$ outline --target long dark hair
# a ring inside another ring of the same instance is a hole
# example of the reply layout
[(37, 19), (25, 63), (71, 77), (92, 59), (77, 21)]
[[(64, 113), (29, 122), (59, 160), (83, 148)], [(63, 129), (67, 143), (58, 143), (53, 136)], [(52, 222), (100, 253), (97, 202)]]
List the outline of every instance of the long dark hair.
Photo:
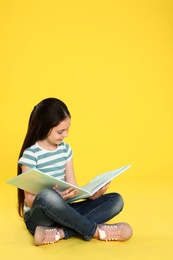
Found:
[[(22, 146), (19, 154), (19, 158), (21, 157), (25, 149), (31, 146), (37, 142), (38, 140), (42, 140), (46, 138), (52, 128), (60, 124), (65, 118), (70, 117), (71, 117), (70, 113), (67, 107), (64, 102), (58, 99), (54, 98), (48, 98), (43, 100), (35, 106), (31, 113), (29, 120), (27, 132)], [(18, 212), (21, 217), (23, 217), (24, 197), (24, 191), (20, 189), (18, 189)], [(19, 176), (22, 172), (20, 165), (18, 164), (17, 176), (18, 174)]]

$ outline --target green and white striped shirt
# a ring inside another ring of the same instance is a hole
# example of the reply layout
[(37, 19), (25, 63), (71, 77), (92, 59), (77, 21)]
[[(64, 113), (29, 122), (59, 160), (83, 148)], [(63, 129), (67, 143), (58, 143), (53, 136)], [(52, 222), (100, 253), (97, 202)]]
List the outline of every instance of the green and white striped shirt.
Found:
[(53, 151), (49, 151), (42, 148), (36, 143), (30, 147), (25, 150), (22, 156), (17, 163), (27, 166), (31, 168), (36, 168), (42, 172), (53, 177), (63, 180), (65, 179), (65, 168), (66, 164), (72, 157), (73, 152), (71, 148), (67, 143), (63, 142), (58, 145), (57, 149)]

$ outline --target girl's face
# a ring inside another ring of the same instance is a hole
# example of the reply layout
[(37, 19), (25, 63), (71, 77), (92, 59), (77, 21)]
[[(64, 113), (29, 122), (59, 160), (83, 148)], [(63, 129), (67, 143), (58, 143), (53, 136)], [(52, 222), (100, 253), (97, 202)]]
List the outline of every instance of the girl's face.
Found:
[(55, 128), (52, 128), (47, 138), (46, 138), (49, 143), (53, 145), (57, 145), (61, 143), (65, 137), (66, 138), (68, 135), (69, 128), (70, 126), (71, 120), (68, 116), (66, 119), (62, 121), (59, 125), (54, 127)]

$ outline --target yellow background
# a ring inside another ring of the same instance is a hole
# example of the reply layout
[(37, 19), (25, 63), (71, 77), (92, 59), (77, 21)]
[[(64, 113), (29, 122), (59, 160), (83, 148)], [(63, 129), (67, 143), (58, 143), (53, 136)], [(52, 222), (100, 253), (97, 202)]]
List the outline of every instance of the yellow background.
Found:
[[(1, 162), (0, 166), (1, 178), (1, 223), (3, 230), (0, 246), (5, 249), (6, 255), (4, 259), (11, 259), (16, 251), (16, 258), (21, 259), (29, 253), (33, 254), (34, 259), (46, 259), (50, 254), (66, 259), (69, 254), (72, 259), (80, 259), (84, 256), (94, 260), (96, 257), (113, 259), (117, 256), (122, 259), (172, 259), (173, 255), (170, 242), (172, 238), (173, 229), (172, 220), (172, 181), (173, 163), (172, 158), (173, 136), (173, 92), (172, 87), (173, 79), (172, 75), (173, 41), (173, 2), (169, 0), (134, 0), (118, 1), (110, 0), (68, 1), (42, 0), (19, 1), (5, 0), (0, 2), (0, 69), (1, 73), (0, 82), (1, 91), (0, 110), (0, 133), (1, 139), (0, 154)], [(13, 177), (16, 173), (16, 165), (18, 154), (26, 132), (29, 115), (35, 104), (46, 97), (56, 97), (62, 99), (67, 105), (72, 115), (72, 124), (67, 142), (71, 145), (74, 151), (75, 171), (79, 184), (84, 184), (97, 174), (128, 164), (132, 164), (132, 168), (112, 182), (109, 191), (115, 190), (121, 193), (125, 200), (125, 207), (123, 212), (112, 221), (127, 221), (134, 227), (134, 237), (126, 243), (105, 243), (94, 240), (88, 243), (76, 238), (60, 242), (55, 246), (35, 248), (32, 244), (32, 238), (26, 231), (16, 212), (16, 189), (5, 184), (6, 179)]]

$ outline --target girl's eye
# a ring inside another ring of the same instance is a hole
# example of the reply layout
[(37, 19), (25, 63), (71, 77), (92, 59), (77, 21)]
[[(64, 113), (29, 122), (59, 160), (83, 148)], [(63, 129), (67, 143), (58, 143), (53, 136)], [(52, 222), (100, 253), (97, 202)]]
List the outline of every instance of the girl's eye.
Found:
[(58, 134), (62, 134), (64, 132), (62, 131), (58, 131)]

